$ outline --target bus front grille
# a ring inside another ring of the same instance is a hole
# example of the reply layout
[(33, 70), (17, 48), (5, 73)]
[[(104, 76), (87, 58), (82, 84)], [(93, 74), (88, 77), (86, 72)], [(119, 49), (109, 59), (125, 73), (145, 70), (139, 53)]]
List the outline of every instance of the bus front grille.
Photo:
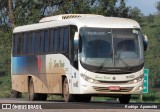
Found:
[(103, 92), (129, 92), (134, 88), (132, 87), (121, 87), (120, 90), (116, 91), (113, 91), (109, 90), (109, 87), (97, 87), (93, 86), (93, 87), (96, 91)]
[(107, 84), (111, 83), (122, 84), (124, 83), (125, 84), (130, 82), (128, 81), (103, 81), (97, 80), (101, 83), (105, 83), (103, 84), (109, 83)]

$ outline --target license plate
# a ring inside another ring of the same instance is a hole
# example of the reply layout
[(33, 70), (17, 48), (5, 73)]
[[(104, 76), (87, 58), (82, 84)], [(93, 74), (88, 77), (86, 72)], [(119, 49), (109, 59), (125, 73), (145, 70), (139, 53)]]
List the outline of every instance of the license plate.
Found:
[(116, 91), (120, 90), (120, 87), (118, 86), (111, 86), (110, 85), (109, 90)]

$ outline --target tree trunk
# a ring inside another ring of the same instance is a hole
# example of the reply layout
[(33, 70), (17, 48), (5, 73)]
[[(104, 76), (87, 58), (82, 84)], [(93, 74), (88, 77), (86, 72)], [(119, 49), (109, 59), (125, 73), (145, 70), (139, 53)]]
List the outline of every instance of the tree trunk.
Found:
[(12, 29), (15, 27), (14, 21), (13, 8), (13, 0), (8, 0), (8, 3), (9, 15), (10, 20)]

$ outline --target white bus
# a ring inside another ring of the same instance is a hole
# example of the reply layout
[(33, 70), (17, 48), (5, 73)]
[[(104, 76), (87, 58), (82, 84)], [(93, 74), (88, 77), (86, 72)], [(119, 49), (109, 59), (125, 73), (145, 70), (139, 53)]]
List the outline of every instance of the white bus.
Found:
[(68, 14), (62, 15), (47, 17), (40, 20), (39, 23), (17, 27), (13, 30), (11, 66), (11, 71), (12, 87), (15, 97), (20, 97), (21, 93), (29, 93), (29, 100), (46, 100), (48, 94), (63, 95), (65, 102), (76, 101), (90, 102), (92, 96), (106, 96), (119, 98), (120, 103), (129, 103), (131, 94), (141, 95), (143, 90), (144, 58), (144, 51), (147, 47), (147, 38), (141, 34), (141, 30), (140, 26), (136, 21), (129, 19), (113, 17), (105, 17), (100, 15), (86, 14)]

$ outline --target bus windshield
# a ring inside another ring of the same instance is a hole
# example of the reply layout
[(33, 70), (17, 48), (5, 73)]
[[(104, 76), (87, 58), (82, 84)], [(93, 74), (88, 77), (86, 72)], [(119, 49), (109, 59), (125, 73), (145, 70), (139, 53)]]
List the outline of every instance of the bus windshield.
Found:
[(142, 43), (141, 34), (139, 30), (131, 29), (114, 29), (96, 28), (81, 28), (80, 31), (80, 35), (82, 43), (81, 45), (80, 56), (81, 61), (83, 65), (90, 66), (87, 68), (93, 69), (104, 68), (100, 70), (106, 71), (110, 69), (120, 68), (117, 70), (121, 70), (121, 68), (127, 68), (127, 70), (131, 70), (131, 67), (135, 67), (140, 65), (143, 64), (144, 59), (143, 58), (143, 47)]

